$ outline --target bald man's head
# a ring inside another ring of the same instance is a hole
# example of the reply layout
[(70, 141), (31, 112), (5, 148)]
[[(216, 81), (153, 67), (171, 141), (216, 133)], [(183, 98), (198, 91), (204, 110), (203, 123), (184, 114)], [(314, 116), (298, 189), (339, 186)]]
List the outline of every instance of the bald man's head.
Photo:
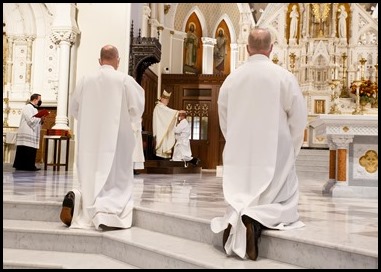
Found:
[(100, 55), (99, 63), (102, 65), (110, 65), (117, 69), (119, 65), (119, 55), (118, 50), (115, 46), (109, 45), (104, 45), (101, 50)]
[(270, 54), (272, 49), (271, 34), (268, 29), (260, 28), (255, 28), (251, 30), (251, 31), (248, 38), (248, 42), (247, 49), (250, 56), (256, 54), (263, 54), (269, 57)]

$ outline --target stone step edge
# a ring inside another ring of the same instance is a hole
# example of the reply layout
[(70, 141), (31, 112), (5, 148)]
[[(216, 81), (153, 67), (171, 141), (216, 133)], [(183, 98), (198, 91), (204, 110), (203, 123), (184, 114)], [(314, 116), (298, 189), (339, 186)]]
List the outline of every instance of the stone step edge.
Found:
[[(202, 268), (209, 268), (213, 269), (224, 268), (221, 266), (228, 264), (229, 268), (233, 268), (237, 265), (242, 268), (242, 260), (237, 257), (228, 257), (222, 250), (207, 244), (148, 230), (136, 227), (128, 229), (111, 231), (99, 232), (92, 230), (84, 230), (62, 229), (60, 224), (48, 222), (40, 222), (40, 228), (36, 227), (35, 221), (33, 222), (34, 228), (28, 227), (28, 221), (26, 220), (20, 224), (24, 227), (11, 228), (8, 223), (15, 223), (13, 221), (24, 221), (22, 220), (3, 220), (3, 235), (12, 230), (16, 232), (29, 233), (23, 237), (29, 237), (34, 233), (40, 234), (41, 233), (57, 235), (63, 237), (66, 235), (89, 237), (98, 237), (102, 240), (102, 252), (96, 252), (117, 260), (119, 256), (112, 256), (113, 252), (117, 255), (128, 245), (132, 247), (170, 258)], [(263, 264), (269, 267), (274, 266), (289, 268), (301, 268), (300, 266), (259, 257), (263, 262), (251, 262), (253, 261), (244, 262), (245, 268), (263, 268)], [(114, 249), (107, 251), (107, 247)], [(112, 245), (107, 246), (105, 242)], [(54, 252), (59, 250), (53, 248)], [(81, 239), (82, 244), (85, 240)], [(123, 259), (118, 261), (125, 262)], [(149, 243), (145, 240), (149, 239)], [(72, 245), (71, 249), (75, 248)]]
[[(44, 250), (26, 249), (3, 248), (3, 267), (30, 269), (88, 269), (94, 268), (94, 262), (99, 264), (100, 259), (103, 268), (112, 268), (135, 269), (139, 267), (137, 267), (112, 258), (102, 254), (92, 253), (53, 251)], [(73, 258), (81, 259), (82, 261), (73, 262)]]
[[(210, 220), (199, 218), (194, 217), (186, 215), (182, 215), (174, 213), (153, 210), (148, 208), (138, 206), (134, 207), (135, 211), (139, 214), (139, 211), (147, 213), (152, 213), (159, 216), (169, 217), (175, 219), (179, 219), (185, 221), (190, 221), (194, 223), (200, 224), (199, 228), (205, 229), (209, 229)], [(328, 247), (333, 249), (337, 249), (337, 245), (315, 240), (307, 241), (303, 239), (298, 242), (302, 242), (305, 244), (309, 244), (316, 245), (320, 247)], [(348, 252), (355, 252), (362, 255), (374, 256), (374, 254), (368, 251), (343, 245), (340, 250)], [(268, 231), (263, 231), (262, 234), (263, 237), (275, 237), (288, 240), (287, 236), (281, 232)], [(42, 205), (46, 206), (46, 203), (37, 202), (29, 201), (18, 201), (10, 200), (8, 201), (3, 201), (3, 203), (10, 203), (14, 204), (18, 203), (36, 205)], [(62, 203), (52, 202), (48, 205), (57, 206), (58, 209), (60, 209)], [(25, 221), (38, 222), (48, 222), (50, 221), (29, 220)], [(137, 224), (136, 227), (144, 228), (152, 231), (152, 230), (141, 225)], [(213, 242), (206, 241), (197, 241), (199, 242), (212, 244)], [(52, 222), (64, 225), (59, 220)], [(186, 237), (182, 237), (178, 235), (174, 235), (181, 238), (192, 240)], [(13, 221), (18, 219), (8, 219)], [(216, 235), (219, 235), (222, 237), (222, 234), (220, 233)], [(294, 237), (290, 240), (294, 241)], [(4, 224), (3, 226), (3, 232), (4, 230)], [(213, 241), (216, 240), (212, 238)], [(3, 221), (7, 219), (3, 219)]]

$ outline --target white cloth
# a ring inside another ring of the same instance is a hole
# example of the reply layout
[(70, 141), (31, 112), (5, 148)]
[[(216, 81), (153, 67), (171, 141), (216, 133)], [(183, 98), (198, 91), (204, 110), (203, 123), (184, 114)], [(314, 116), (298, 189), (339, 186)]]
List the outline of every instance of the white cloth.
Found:
[(171, 158), (172, 153), (172, 149), (175, 143), (174, 128), (176, 124), (176, 119), (178, 115), (178, 111), (170, 108), (164, 104), (162, 102), (158, 101), (154, 109), (153, 114), (153, 119), (152, 123), (153, 127), (153, 135), (155, 139), (156, 143), (155, 150), (156, 156), (164, 158)]
[(143, 147), (142, 132), (142, 125), (141, 121), (136, 123), (132, 123), (132, 128), (134, 132), (136, 143), (133, 154), (133, 161), (134, 165), (133, 168), (136, 169), (144, 169), (144, 164), (145, 160)]
[(245, 259), (246, 245), (246, 229), (241, 220), (241, 215), (246, 215), (273, 229), (283, 229), (299, 227), (304, 225), (299, 219), (299, 215), (297, 210), (299, 194), (298, 187), (298, 180), (295, 168), (295, 161), (303, 141), (304, 131), (307, 121), (307, 109), (302, 93), (293, 74), (273, 62), (265, 56), (257, 54), (249, 57), (248, 61), (230, 74), (226, 79), (220, 89), (218, 100), (218, 108), (220, 127), (225, 138), (226, 142), (223, 153), (223, 187), (224, 197), (229, 205), (223, 217), (212, 218), (211, 225), (212, 231), (216, 233), (223, 231), (230, 223), (232, 227), (225, 248), (226, 252), (230, 255), (234, 253)]
[(20, 124), (18, 130), (17, 129), (16, 144), (17, 146), (21, 145), (30, 147), (38, 149), (39, 147), (40, 138), (41, 122), (41, 118), (32, 117), (39, 111), (29, 102), (23, 109), (21, 115)]
[(130, 76), (124, 73), (117, 71), (110, 65), (102, 65), (96, 73), (82, 78), (78, 83), (72, 96), (69, 110), (71, 115), (78, 120), (77, 129), (77, 169), (82, 197), (82, 206), (77, 217), (72, 218), (71, 228), (94, 228), (99, 229), (100, 224), (114, 227), (127, 228), (131, 226), (132, 222), (133, 196), (133, 165), (132, 156), (135, 145), (135, 138), (131, 123), (140, 121), (144, 110), (144, 91), (138, 83)]
[(189, 161), (193, 159), (190, 144), (191, 128), (187, 120), (188, 119), (182, 119), (175, 127), (174, 131), (175, 133), (175, 137), (176, 141), (172, 158), (173, 161)]

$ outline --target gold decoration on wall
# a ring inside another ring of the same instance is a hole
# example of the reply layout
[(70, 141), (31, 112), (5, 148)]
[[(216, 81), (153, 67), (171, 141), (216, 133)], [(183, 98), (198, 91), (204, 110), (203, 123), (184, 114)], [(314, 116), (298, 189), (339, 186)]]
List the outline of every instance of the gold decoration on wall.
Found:
[(316, 99), (318, 100), (314, 100), (314, 113), (317, 114), (325, 114), (325, 100), (320, 100)]
[(277, 56), (278, 55), (274, 55), (273, 59), (272, 60), (274, 64), (278, 64), (279, 60)]
[(330, 3), (313, 3), (312, 6), (312, 12), (316, 20), (319, 24), (318, 37), (323, 37), (324, 35), (323, 23), (327, 20), (330, 10)]
[(291, 71), (293, 73), (295, 72), (294, 68), (295, 70), (296, 56), (294, 52), (293, 52), (289, 54), (290, 61), (290, 65)]
[(346, 126), (345, 126), (341, 129), (345, 132), (349, 131), (349, 128)]
[(365, 154), (365, 155), (360, 157), (359, 162), (361, 166), (365, 168), (365, 170), (369, 173), (375, 173), (378, 169), (378, 155), (376, 151), (374, 150), (368, 150)]

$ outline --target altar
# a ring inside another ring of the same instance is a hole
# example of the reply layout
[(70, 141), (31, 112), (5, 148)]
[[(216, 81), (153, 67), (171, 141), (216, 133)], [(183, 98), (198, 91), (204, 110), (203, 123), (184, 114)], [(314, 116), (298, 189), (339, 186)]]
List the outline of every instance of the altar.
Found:
[(316, 136), (326, 136), (329, 151), (329, 180), (324, 184), (322, 193), (334, 197), (353, 197), (378, 198), (378, 116), (372, 115), (351, 115), (329, 114), (323, 114), (318, 116), (309, 125), (315, 129)]

